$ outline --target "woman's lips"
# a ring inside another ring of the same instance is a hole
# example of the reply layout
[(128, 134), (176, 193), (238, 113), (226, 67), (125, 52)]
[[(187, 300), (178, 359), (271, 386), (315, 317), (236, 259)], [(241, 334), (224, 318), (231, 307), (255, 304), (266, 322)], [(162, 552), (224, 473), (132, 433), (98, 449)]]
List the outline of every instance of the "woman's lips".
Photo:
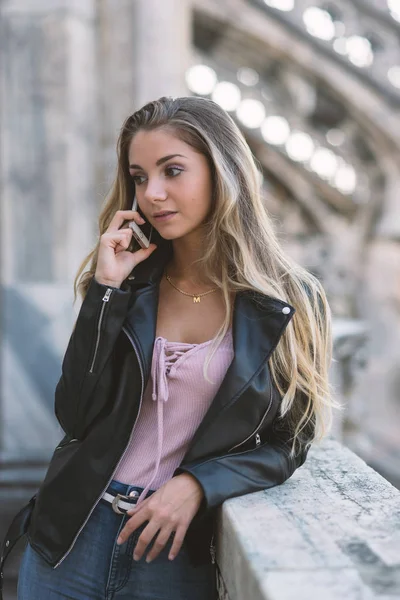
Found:
[(154, 219), (158, 221), (166, 221), (171, 219), (178, 213), (174, 212), (173, 213), (169, 213), (158, 216), (155, 216)]

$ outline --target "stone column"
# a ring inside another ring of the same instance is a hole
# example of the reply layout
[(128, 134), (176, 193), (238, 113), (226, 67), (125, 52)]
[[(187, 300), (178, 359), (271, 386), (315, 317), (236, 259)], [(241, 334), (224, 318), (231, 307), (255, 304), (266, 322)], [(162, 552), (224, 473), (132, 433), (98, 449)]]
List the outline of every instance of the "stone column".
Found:
[(28, 3), (18, 0), (3, 0), (1, 7), (1, 51), (3, 58), (1, 77), (1, 197), (2, 278), (4, 282), (60, 282), (71, 281), (85, 253), (89, 251), (93, 241), (94, 174), (96, 130), (96, 75), (94, 34), (95, 0), (38, 0)]
[(61, 360), (73, 323), (72, 289), (73, 279), (82, 260), (93, 246), (97, 232), (97, 199), (94, 186), (97, 145), (96, 47), (95, 42), (96, 0), (3, 0), (0, 7), (0, 52), (2, 59), (0, 78), (0, 173), (1, 211), (0, 216), (2, 307), (1, 365), (3, 376), (1, 382), (1, 420), (3, 433), (0, 448), (6, 458), (33, 459), (47, 455), (60, 437), (53, 411), (54, 388), (60, 372)]
[(135, 7), (136, 17), (134, 34), (136, 44), (135, 59), (136, 94), (134, 107), (138, 108), (147, 102), (162, 96), (174, 96), (189, 95), (185, 82), (185, 72), (189, 65), (191, 49), (191, 39), (192, 13), (190, 0), (136, 0)]
[(135, 110), (136, 80), (134, 76), (136, 13), (136, 4), (130, 0), (98, 0), (98, 72), (98, 94), (100, 134), (100, 147), (101, 159), (98, 164), (97, 189), (98, 196), (103, 199), (107, 193), (114, 178), (117, 160), (116, 151), (116, 143), (123, 121)]

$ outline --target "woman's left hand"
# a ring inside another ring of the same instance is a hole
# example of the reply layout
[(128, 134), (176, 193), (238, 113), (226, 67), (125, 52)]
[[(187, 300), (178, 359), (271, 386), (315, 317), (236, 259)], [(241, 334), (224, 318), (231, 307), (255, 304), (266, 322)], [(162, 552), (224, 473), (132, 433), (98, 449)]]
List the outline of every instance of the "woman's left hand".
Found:
[(199, 509), (204, 493), (198, 481), (191, 474), (183, 473), (169, 480), (149, 497), (143, 500), (140, 505), (129, 510), (127, 514), (134, 515), (127, 521), (116, 542), (121, 545), (144, 522), (149, 521), (139, 538), (133, 554), (134, 560), (140, 560), (153, 537), (159, 532), (152, 548), (145, 561), (149, 562), (157, 557), (168, 541), (172, 532), (176, 532), (168, 557), (171, 561), (176, 557), (183, 543), (188, 528), (193, 518)]

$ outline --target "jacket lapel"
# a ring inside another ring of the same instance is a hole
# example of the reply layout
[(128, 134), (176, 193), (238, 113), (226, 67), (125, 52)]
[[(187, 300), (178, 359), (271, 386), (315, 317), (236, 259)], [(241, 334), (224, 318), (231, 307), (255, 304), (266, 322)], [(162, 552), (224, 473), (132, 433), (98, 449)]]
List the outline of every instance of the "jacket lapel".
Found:
[[(266, 362), (277, 345), (284, 330), (294, 313), (294, 309), (284, 302), (264, 295), (251, 292), (241, 292), (236, 295), (234, 309), (232, 328), (234, 357), (218, 390), (210, 407), (197, 430), (184, 460), (190, 459), (190, 455), (195, 453), (200, 442), (211, 423), (215, 422), (220, 412), (235, 401), (249, 383), (253, 377)], [(290, 313), (282, 312), (285, 307), (290, 307)]]
[(165, 266), (172, 252), (172, 245), (161, 242), (156, 250), (151, 254), (149, 258), (137, 265), (128, 277), (127, 282), (132, 289), (132, 299), (124, 325), (125, 328), (134, 341), (140, 355), (144, 369), (145, 385), (150, 374), (152, 357), (155, 339), (157, 319), (160, 280)]
[[(196, 432), (191, 447), (195, 445), (221, 410), (236, 399), (269, 357), (277, 345), (284, 330), (294, 314), (294, 308), (281, 300), (252, 291), (238, 292), (235, 297), (232, 330), (234, 357), (208, 411)], [(145, 385), (150, 374), (153, 349), (155, 340), (160, 281), (164, 267), (170, 256), (171, 248), (167, 246), (157, 257), (158, 250), (135, 268), (131, 282), (132, 288), (132, 302), (124, 325), (138, 348), (145, 371)]]

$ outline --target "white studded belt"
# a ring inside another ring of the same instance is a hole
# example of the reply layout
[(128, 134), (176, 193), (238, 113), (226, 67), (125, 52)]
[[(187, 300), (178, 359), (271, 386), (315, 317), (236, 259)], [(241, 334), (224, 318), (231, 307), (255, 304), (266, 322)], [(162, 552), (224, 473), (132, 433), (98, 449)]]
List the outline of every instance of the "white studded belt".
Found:
[(111, 504), (113, 510), (118, 514), (124, 514), (137, 503), (137, 500), (139, 496), (139, 492), (135, 491), (131, 491), (128, 495), (123, 495), (118, 493), (114, 495), (108, 492), (105, 492), (102, 497), (102, 499)]

